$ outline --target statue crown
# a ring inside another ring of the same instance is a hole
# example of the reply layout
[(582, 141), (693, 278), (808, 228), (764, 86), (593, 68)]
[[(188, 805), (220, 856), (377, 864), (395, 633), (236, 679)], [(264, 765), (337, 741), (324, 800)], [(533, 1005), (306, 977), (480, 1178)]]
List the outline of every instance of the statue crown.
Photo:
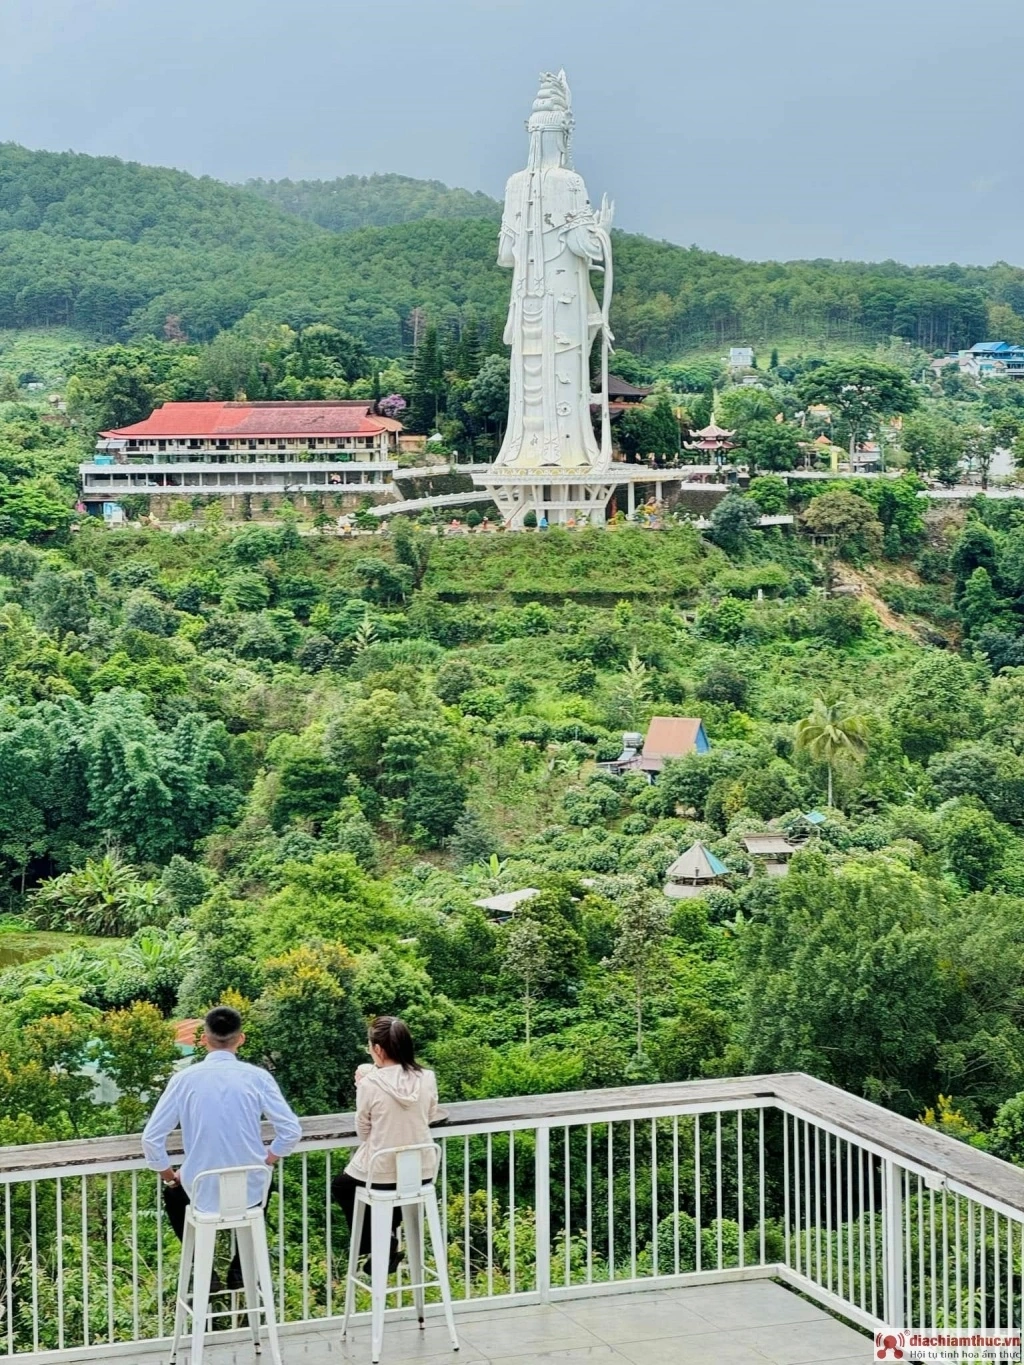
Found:
[(563, 69), (556, 74), (550, 73), (541, 73), (540, 86), (532, 107), (532, 112), (527, 126), (530, 132), (551, 129), (572, 128), (571, 96)]

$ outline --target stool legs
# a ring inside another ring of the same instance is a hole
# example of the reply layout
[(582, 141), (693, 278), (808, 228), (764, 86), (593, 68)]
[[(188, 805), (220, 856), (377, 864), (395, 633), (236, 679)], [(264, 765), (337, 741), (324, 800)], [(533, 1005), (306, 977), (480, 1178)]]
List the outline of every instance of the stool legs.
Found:
[(276, 1320), (273, 1278), (266, 1235), (265, 1223), (262, 1218), (250, 1225), (249, 1232), (263, 1304), (271, 1356), (274, 1365), (282, 1365)]
[[(385, 1201), (371, 1203), (368, 1213), (365, 1201), (357, 1198), (353, 1213), (342, 1335), (343, 1340), (355, 1305), (356, 1277), (365, 1216), (371, 1218), (371, 1359), (374, 1365), (379, 1365), (382, 1350), (388, 1279), (388, 1264), (394, 1205)], [(423, 1221), (421, 1209), (425, 1209), (436, 1273), (436, 1282), (441, 1291), (446, 1322), (453, 1350), (459, 1349), (452, 1308), (447, 1265), (447, 1249), (443, 1240), (436, 1194), (433, 1186), (424, 1187), (421, 1198), (401, 1206), (414, 1300), (421, 1329), (425, 1320), (425, 1283)]]
[(422, 1228), (419, 1208), (415, 1205), (406, 1205), (402, 1210), (407, 1256), (409, 1264), (414, 1302), (420, 1327), (424, 1328), (425, 1306)]
[(194, 1246), (194, 1232), (190, 1222), (186, 1222), (183, 1232), (175, 1308), (174, 1329), (170, 1360), (170, 1365), (174, 1365), (179, 1347), (186, 1325), (186, 1303), (191, 1275)]
[(424, 1202), (431, 1243), (446, 1321), (453, 1350), (459, 1350), (459, 1343), (454, 1324), (447, 1261), (447, 1248), (443, 1239), (435, 1188), (431, 1185), (424, 1192)]
[[(195, 1225), (188, 1219), (183, 1234), (170, 1365), (174, 1365), (186, 1324), (186, 1306), (190, 1280), (192, 1285), (192, 1327), (189, 1365), (202, 1365), (217, 1229), (213, 1226)], [(282, 1365), (275, 1313), (273, 1280), (264, 1224), (261, 1220), (236, 1228), (237, 1244), (242, 1271), (247, 1315), (255, 1352), (261, 1353), (259, 1306), (262, 1297), (272, 1364)]]
[(355, 1294), (355, 1276), (357, 1272), (366, 1204), (357, 1198), (354, 1204), (349, 1254), (346, 1276), (346, 1285), (345, 1304), (341, 1336), (345, 1339), (349, 1320), (354, 1310)]
[(192, 1322), (192, 1341), (189, 1365), (202, 1365), (207, 1316), (214, 1257), (216, 1231), (213, 1227), (200, 1224), (194, 1228), (194, 1252)]
[[(258, 1283), (252, 1235), (248, 1229), (241, 1228), (237, 1230), (237, 1247), (241, 1268), (248, 1321), (256, 1354), (261, 1352)], [(232, 1325), (238, 1325), (235, 1320)]]
[(378, 1365), (382, 1349), (392, 1222), (392, 1207), (388, 1204), (376, 1203), (371, 1206), (371, 1281), (372, 1288), (371, 1335), (371, 1358), (374, 1365)]

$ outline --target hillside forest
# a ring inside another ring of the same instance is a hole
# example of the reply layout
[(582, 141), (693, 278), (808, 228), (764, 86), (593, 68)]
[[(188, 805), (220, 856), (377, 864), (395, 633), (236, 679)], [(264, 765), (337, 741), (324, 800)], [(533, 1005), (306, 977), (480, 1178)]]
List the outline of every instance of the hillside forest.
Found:
[[(440, 326), (474, 311), (486, 332), (502, 321), (508, 283), (494, 266), (496, 204), (486, 196), (397, 176), (349, 177), (332, 182), (259, 182), (237, 188), (170, 170), (69, 153), (33, 152), (11, 143), (0, 146), (0, 328), (69, 326), (89, 338), (124, 341), (167, 337), (202, 342), (250, 317), (296, 329), (318, 321), (348, 331), (374, 355), (397, 357), (416, 343), (424, 314)], [(989, 331), (1013, 341), (1024, 339), (1024, 270), (1006, 265), (925, 267), (824, 261), (755, 263), (615, 232), (616, 286), (612, 322), (620, 347), (656, 362), (731, 340), (761, 343), (775, 337), (875, 344), (896, 336), (926, 350), (966, 347)]]
[[(499, 341), (507, 279), (493, 264), (496, 207), (484, 197), (392, 177), (235, 188), (141, 165), (0, 148), (0, 927), (0, 1146), (137, 1131), (180, 1055), (174, 1028), (222, 1000), (244, 1011), (247, 1058), (271, 1068), (302, 1115), (349, 1110), (368, 1016), (402, 1014), (448, 1101), (800, 1068), (1014, 1162), (1024, 1151), (1024, 503), (985, 495), (1024, 457), (1024, 386), (931, 368), (932, 354), (992, 335), (1024, 341), (1024, 272), (818, 262), (759, 265), (618, 234), (617, 371), (653, 392), (615, 422), (624, 456), (662, 466), (698, 458), (686, 444), (711, 418), (734, 433), (729, 459), (750, 473), (699, 528), (682, 505), (598, 529), (499, 534), (469, 512), (458, 535), (432, 514), (379, 526), (362, 508), (355, 537), (339, 539), (331, 500), (244, 509), (233, 526), (219, 500), (191, 499), (173, 531), (154, 523), (144, 498), (125, 501), (130, 524), (115, 532), (76, 511), (76, 470), (100, 431), (139, 419), (167, 399), (358, 398), (379, 401), (442, 454), (492, 455), (507, 408), (507, 357)], [(101, 1210), (67, 1196), (66, 1269), (90, 1239), (111, 1249), (110, 1300), (32, 1253), (53, 1215), (21, 1186), (11, 1203), (19, 1302), (66, 1303), (96, 1340), (115, 1309), (121, 1336), (157, 1319), (152, 1223), (142, 1225), (143, 1274)], [(601, 768), (655, 715), (701, 717), (711, 751), (670, 761), (655, 782)], [(871, 441), (898, 478), (786, 480), (791, 469)], [(681, 902), (662, 894), (668, 866), (699, 839), (728, 869), (713, 890)], [(497, 1230), (489, 1283), (508, 1283), (508, 1243), (530, 1233), (498, 1199), (471, 1216)], [(800, 845), (784, 877), (771, 876), (742, 840), (770, 830)], [(477, 902), (526, 887), (538, 892), (502, 923)], [(292, 1239), (283, 1289), (295, 1317), (304, 1305), (298, 1242)], [(730, 339), (756, 344), (755, 366), (730, 375), (720, 353)], [(735, 1264), (742, 1230), (722, 1219), (716, 1235)], [(135, 1196), (125, 1180), (112, 1195), (120, 1229)], [(649, 1190), (637, 1191), (638, 1226), (654, 1225)], [(968, 480), (975, 489), (952, 500), (922, 497)], [(317, 1222), (309, 1232), (319, 1265), (329, 1232)], [(10, 1328), (21, 1345), (36, 1331), (26, 1313)], [(42, 1312), (44, 1345), (56, 1345), (55, 1312)]]
[[(924, 480), (986, 482), (995, 452), (1020, 452), (1024, 388), (929, 369), (929, 353), (884, 318), (875, 344), (770, 346), (749, 374), (731, 379), (714, 356), (635, 336), (616, 364), (654, 391), (618, 431), (631, 459), (685, 460), (684, 437), (712, 416), (736, 433), (733, 457), (755, 476), (718, 505), (703, 532), (680, 509), (653, 522), (593, 530), (449, 535), (430, 515), (342, 541), (329, 506), (286, 507), (229, 528), (221, 503), (198, 501), (177, 534), (148, 524), (142, 504), (118, 533), (74, 512), (75, 468), (100, 429), (137, 419), (166, 398), (392, 396), (410, 430), (493, 451), (508, 394), (493, 310), (507, 282), (490, 264), (495, 223), (463, 216), (357, 228), (379, 185), (235, 189), (143, 167), (5, 148), (0, 274), (18, 324), (0, 340), (0, 1144), (135, 1130), (177, 1055), (170, 1025), (226, 998), (245, 1010), (249, 1056), (272, 1067), (302, 1114), (348, 1109), (367, 1016), (393, 1011), (407, 1018), (448, 1099), (800, 1068), (1013, 1159), (1023, 1159), (1024, 1033), (1024, 509), (1014, 500), (927, 501)], [(719, 309), (709, 272), (784, 297), (801, 279), (820, 305), (828, 279), (861, 280), (858, 310), (884, 275), (892, 300), (949, 289), (967, 311), (942, 340), (976, 339), (968, 309), (1013, 312), (1011, 268), (944, 277), (900, 267), (756, 266), (622, 237), (624, 329), (687, 296)], [(671, 763), (656, 782), (599, 768), (655, 715), (701, 716), (712, 749)], [(842, 446), (874, 437), (900, 478), (786, 483), (817, 433)], [(667, 867), (698, 838), (728, 867), (721, 887), (679, 904), (661, 894)], [(71, 273), (59, 328), (28, 328), (16, 298), (50, 278), (48, 261)], [(741, 840), (766, 828), (802, 838), (788, 876), (769, 877)], [(386, 347), (354, 302), (371, 260), (395, 319)], [(527, 886), (540, 892), (504, 925), (476, 901)], [(85, 289), (98, 305), (122, 290), (130, 308), (94, 327), (77, 313)], [(113, 1078), (118, 1099), (97, 1105), (86, 1063)], [(197, 327), (185, 298), (203, 295), (211, 310)], [(792, 526), (759, 528), (761, 514), (782, 512)], [(318, 226), (332, 202), (345, 232)]]

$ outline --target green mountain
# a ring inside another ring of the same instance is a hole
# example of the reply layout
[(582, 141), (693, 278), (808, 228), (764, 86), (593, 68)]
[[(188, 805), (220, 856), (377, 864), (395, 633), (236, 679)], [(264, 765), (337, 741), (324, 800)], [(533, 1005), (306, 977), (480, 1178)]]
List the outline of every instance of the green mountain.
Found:
[(430, 219), (500, 218), (501, 204), (481, 192), (449, 187), (436, 180), (424, 181), (396, 174), (377, 174), (369, 176), (345, 176), (328, 181), (250, 180), (243, 188), (252, 195), (298, 217), (333, 232), (348, 232), (364, 227), (386, 227), (408, 222)]
[[(445, 323), (471, 305), (485, 324), (502, 318), (509, 279), (495, 264), (495, 202), (486, 196), (392, 175), (330, 182), (271, 182), (240, 188), (170, 170), (75, 154), (38, 152), (0, 144), (0, 328), (67, 326), (96, 339), (130, 339), (148, 335), (206, 341), (252, 312), (296, 327), (323, 320), (352, 334), (378, 355), (398, 355), (409, 348), (415, 316)], [(872, 344), (898, 335), (927, 350), (968, 345), (990, 332), (1024, 341), (1024, 270), (1012, 266), (911, 268), (891, 261), (876, 265), (828, 261), (755, 263), (617, 232), (614, 326), (619, 346), (655, 361), (740, 340), (756, 343), (775, 338)], [(380, 225), (389, 216), (409, 220)]]
[(64, 240), (119, 241), (153, 247), (217, 248), (227, 246), (250, 251), (289, 249), (314, 236), (314, 230), (240, 190), (208, 177), (197, 178), (182, 171), (69, 152), (32, 151), (12, 143), (0, 143), (0, 234), (33, 230)]

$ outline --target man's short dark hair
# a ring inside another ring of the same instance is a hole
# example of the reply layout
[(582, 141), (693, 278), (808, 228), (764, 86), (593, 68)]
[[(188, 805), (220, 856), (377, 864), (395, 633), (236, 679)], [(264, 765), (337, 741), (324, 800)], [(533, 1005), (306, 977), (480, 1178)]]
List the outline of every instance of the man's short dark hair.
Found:
[(231, 1041), (242, 1031), (242, 1021), (240, 1013), (232, 1007), (223, 1005), (212, 1008), (206, 1015), (204, 1021), (204, 1029), (208, 1037), (213, 1041), (219, 1043), (227, 1043)]

